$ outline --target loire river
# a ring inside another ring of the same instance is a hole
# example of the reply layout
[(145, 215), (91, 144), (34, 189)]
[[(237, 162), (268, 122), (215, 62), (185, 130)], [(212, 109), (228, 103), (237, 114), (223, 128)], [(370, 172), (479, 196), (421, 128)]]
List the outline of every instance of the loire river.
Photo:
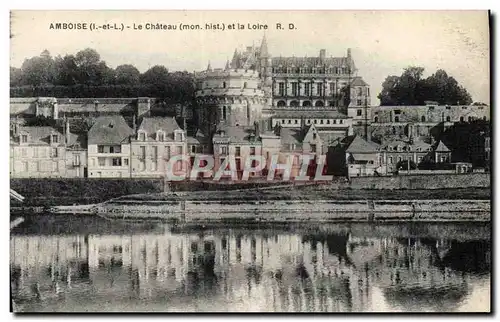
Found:
[(34, 312), (114, 312), (137, 311), (206, 312), (431, 312), (490, 311), (490, 224), (311, 224), (296, 226), (289, 225), (196, 227), (182, 229), (161, 223), (137, 224), (85, 218), (44, 217), (40, 219), (29, 219), (11, 232), (11, 294), (17, 311)]

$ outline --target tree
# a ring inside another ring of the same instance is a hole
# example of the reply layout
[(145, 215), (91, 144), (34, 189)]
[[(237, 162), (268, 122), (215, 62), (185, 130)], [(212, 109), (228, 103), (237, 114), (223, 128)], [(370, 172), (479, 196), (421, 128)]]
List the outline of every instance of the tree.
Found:
[(24, 85), (23, 84), (23, 74), (21, 69), (20, 68), (10, 67), (10, 85), (11, 87)]
[(152, 84), (160, 86), (166, 84), (168, 80), (169, 73), (167, 68), (163, 66), (159, 65), (155, 65), (149, 69), (143, 74), (140, 76), (141, 83), (146, 84)]
[(78, 52), (75, 57), (75, 63), (77, 67), (79, 76), (79, 83), (83, 84), (92, 85), (99, 85), (103, 84), (103, 78), (106, 71), (106, 65), (101, 63), (100, 56), (96, 50), (89, 48), (83, 50)]
[(141, 74), (140, 73), (138, 69), (134, 66), (129, 64), (124, 64), (126, 65), (121, 65), (117, 67), (116, 67), (115, 71), (116, 77), (116, 84), (131, 85), (135, 85), (139, 84)]
[(23, 76), (24, 82), (28, 85), (40, 85), (51, 84), (53, 83), (55, 74), (54, 69), (54, 62), (48, 51), (44, 50), (40, 56), (30, 58), (24, 61), (21, 68)]
[(388, 106), (393, 105), (397, 105), (397, 104), (394, 98), (392, 98), (391, 94), (398, 81), (399, 77), (397, 76), (391, 75), (393, 76), (387, 76), (383, 83), (382, 84), (382, 89), (381, 93), (379, 93), (377, 97), (380, 101), (380, 104)]
[(423, 105), (427, 101), (434, 101), (442, 105), (452, 105), (461, 104), (466, 105), (472, 103), (472, 99), (466, 89), (459, 85), (455, 79), (451, 77), (442, 69), (437, 70), (434, 74), (423, 80), (422, 76), (425, 68), (412, 66), (405, 69), (401, 76), (388, 76), (382, 84), (382, 91), (378, 96), (381, 105)]
[(60, 56), (56, 57), (54, 62), (56, 74), (55, 81), (56, 85), (62, 85), (69, 86), (77, 84), (79, 80), (78, 68), (76, 64), (76, 60), (75, 56), (71, 55), (67, 55), (63, 58)]

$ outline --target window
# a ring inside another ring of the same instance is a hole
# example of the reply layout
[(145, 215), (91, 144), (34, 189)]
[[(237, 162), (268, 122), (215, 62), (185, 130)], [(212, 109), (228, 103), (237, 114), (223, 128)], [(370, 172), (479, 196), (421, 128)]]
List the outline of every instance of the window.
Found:
[(104, 146), (102, 145), (98, 145), (98, 153), (104, 153)]
[(422, 158), (420, 155), (417, 159), (418, 161), (416, 162), (421, 163), (422, 162)]
[(312, 153), (316, 153), (316, 145), (315, 144), (311, 144), (310, 147), (311, 147), (311, 151)]
[(112, 165), (115, 166), (120, 166), (122, 165), (121, 160), (121, 158), (112, 158)]
[(426, 120), (425, 116), (421, 116), (421, 122), (426, 122)]
[(333, 121), (333, 124), (337, 124), (337, 120), (335, 118)]
[(58, 135), (54, 134), (53, 136), (52, 134), (52, 143), (58, 143)]
[(399, 116), (395, 116), (394, 120), (395, 122), (399, 122)]
[(323, 124), (324, 122), (322, 118), (320, 121), (320, 124)]
[(362, 111), (363, 110), (359, 109), (357, 111), (357, 116), (362, 116)]
[(289, 118), (288, 123), (289, 124), (291, 124), (291, 120)]
[(398, 162), (401, 162), (402, 161), (402, 157), (398, 157)]
[(241, 157), (241, 148), (239, 147), (235, 147), (235, 156), (239, 157), (240, 155)]
[(345, 121), (341, 119), (340, 121), (339, 119), (339, 124), (343, 124), (344, 122)]
[(447, 116), (446, 119), (447, 122), (451, 122), (451, 117), (449, 116)]
[(317, 86), (317, 95), (319, 96), (323, 96), (323, 85), (320, 83), (318, 83)]
[(161, 131), (160, 130), (157, 134), (157, 140), (161, 142), (163, 142), (165, 138), (165, 133)]
[(124, 166), (128, 166), (129, 164), (129, 159), (128, 158), (124, 158), (123, 160), (123, 164)]
[(293, 143), (291, 144), (290, 145), (290, 150), (292, 150), (292, 151), (296, 149), (296, 145)]
[(280, 83), (278, 84), (279, 88), (279, 96), (284, 96), (285, 92), (285, 88), (284, 85), (286, 84), (282, 83)]
[(170, 159), (170, 146), (165, 146), (164, 149), (164, 157), (168, 159)]
[(292, 95), (294, 96), (298, 96), (298, 83), (294, 82), (292, 84)]
[(158, 157), (158, 148), (157, 146), (153, 146), (152, 149), (152, 156), (153, 160), (156, 160)]
[(247, 82), (244, 82), (243, 87), (245, 90), (247, 87)]
[(326, 124), (330, 124), (330, 120), (328, 118), (326, 121)]
[(335, 92), (335, 82), (334, 84), (333, 82), (329, 84), (330, 90), (330, 94), (334, 94)]
[(196, 147), (197, 146), (193, 145), (191, 147), (191, 153), (196, 153)]
[(362, 89), (363, 88), (359, 87), (357, 89), (357, 95), (360, 96), (362, 95)]
[(224, 89), (225, 87), (226, 89), (226, 82), (224, 82), (222, 84)]
[(139, 132), (139, 136), (138, 140), (141, 141), (145, 141), (146, 137), (145, 133), (143, 132)]
[(227, 116), (227, 113), (226, 106), (223, 106), (222, 113), (222, 119), (225, 120), (226, 120)]
[(176, 149), (176, 153), (179, 155), (183, 154), (183, 147), (181, 146), (177, 146)]
[(460, 117), (460, 122), (464, 122), (464, 117)]
[(400, 115), (401, 114), (401, 110), (395, 110), (394, 113), (396, 115)]
[(56, 148), (52, 148), (52, 152), (51, 155), (53, 158), (57, 158), (58, 156), (58, 149)]
[(28, 136), (24, 134), (22, 135), (21, 136), (21, 143), (27, 143), (28, 137)]
[(256, 150), (255, 147), (250, 147), (250, 155), (255, 155), (256, 154)]
[(99, 167), (104, 167), (105, 165), (105, 158), (101, 157), (98, 158), (98, 163)]
[(377, 123), (378, 121), (378, 116), (374, 117), (374, 122)]
[(146, 155), (146, 147), (144, 146), (140, 146), (140, 153), (139, 157), (142, 159), (145, 159)]
[(295, 124), (298, 124), (298, 120), (296, 118), (294, 121)]
[(154, 160), (151, 164), (151, 171), (157, 171), (157, 162), (155, 161)]
[(310, 96), (311, 92), (311, 83), (305, 83), (304, 86), (304, 95), (306, 96)]
[(451, 106), (447, 105), (446, 108), (447, 109), (449, 109), (447, 110), (451, 109)]
[(357, 100), (357, 105), (360, 106), (362, 106), (363, 105), (363, 101), (360, 99)]
[(317, 124), (317, 120), (314, 120), (314, 124)]
[(281, 121), (282, 124), (285, 124), (285, 120), (283, 118)]

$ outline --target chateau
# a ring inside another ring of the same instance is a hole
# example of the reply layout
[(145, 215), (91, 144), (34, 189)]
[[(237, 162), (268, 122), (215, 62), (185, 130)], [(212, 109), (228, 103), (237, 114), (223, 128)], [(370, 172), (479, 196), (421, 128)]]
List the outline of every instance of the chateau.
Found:
[[(239, 174), (249, 156), (261, 155), (269, 160), (271, 155), (279, 154), (279, 161), (305, 154), (315, 157), (326, 156), (329, 172), (346, 176), (389, 175), (398, 170), (401, 161), (447, 163), (452, 161), (453, 152), (440, 139), (440, 134), (454, 125), (481, 120), (490, 121), (490, 107), (482, 105), (460, 106), (443, 106), (430, 102), (422, 106), (371, 106), (370, 86), (365, 82), (355, 64), (351, 49), (347, 49), (344, 57), (329, 57), (325, 49), (320, 49), (316, 57), (284, 57), (270, 54), (265, 35), (259, 46), (249, 46), (243, 51), (236, 50), (223, 68), (213, 68), (209, 62), (205, 70), (194, 73), (195, 99), (192, 104), (167, 106), (159, 99), (145, 97), (127, 98), (11, 98), (10, 106), (11, 124), (11, 177), (161, 177), (165, 175), (166, 164), (172, 155), (189, 155), (190, 166), (176, 165), (177, 171), (188, 171), (197, 155), (212, 155), (217, 168), (230, 155), (235, 157)], [(479, 159), (489, 160), (488, 152), (489, 132), (475, 145)], [(54, 121), (50, 127), (27, 126), (26, 121), (41, 117)]]

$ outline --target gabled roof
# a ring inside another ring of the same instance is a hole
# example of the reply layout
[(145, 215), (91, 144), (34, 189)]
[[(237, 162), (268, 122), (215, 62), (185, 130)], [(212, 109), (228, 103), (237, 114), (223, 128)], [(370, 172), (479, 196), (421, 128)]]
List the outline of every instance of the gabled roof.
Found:
[(361, 78), (363, 77), (357, 77), (352, 81), (351, 86), (370, 86)]
[(439, 142), (434, 150), (437, 152), (450, 152), (451, 150), (441, 141), (439, 141)]
[(352, 140), (346, 150), (346, 152), (351, 153), (376, 153), (378, 147), (374, 144), (376, 143), (369, 142), (365, 140), (360, 136), (356, 135)]
[(166, 136), (173, 139), (173, 134), (175, 130), (181, 130), (181, 129), (175, 118), (171, 117), (147, 117), (143, 118), (138, 130), (139, 131), (145, 131), (147, 134), (147, 136), (155, 139), (157, 131), (161, 130), (165, 132)]
[(104, 116), (98, 117), (93, 125), (88, 132), (88, 144), (120, 144), (128, 139), (133, 133), (133, 131), (128, 125), (122, 116), (118, 115), (113, 115), (111, 116)]

